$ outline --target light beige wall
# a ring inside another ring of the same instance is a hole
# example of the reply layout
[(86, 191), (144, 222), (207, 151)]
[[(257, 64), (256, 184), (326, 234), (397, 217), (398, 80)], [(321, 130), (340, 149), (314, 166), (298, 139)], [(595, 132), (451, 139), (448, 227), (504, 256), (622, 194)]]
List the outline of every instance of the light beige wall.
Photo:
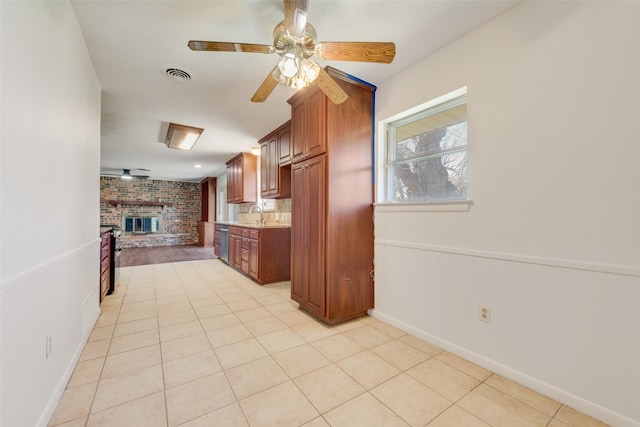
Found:
[[(640, 426), (640, 229), (637, 224), (640, 213), (640, 144), (636, 143), (640, 128), (640, 26), (640, 2), (526, 2), (377, 87), (377, 120), (383, 120), (460, 87), (468, 86), (469, 170), (469, 197), (474, 201), (468, 212), (407, 212), (392, 208), (376, 208), (376, 307), (373, 314), (518, 381), (617, 426)], [(492, 306), (493, 323), (479, 322), (479, 305)], [(378, 161), (384, 158), (380, 143), (377, 148)]]
[[(40, 1), (17, 2), (1, 1), (0, 5), (1, 25), (1, 72), (2, 134), (0, 180), (1, 217), (0, 221), (1, 379), (0, 426), (45, 426), (61, 395), (84, 345), (98, 316), (99, 208), (100, 87), (72, 8), (68, 1)], [(51, 337), (51, 352), (47, 359), (45, 352), (47, 336)]]

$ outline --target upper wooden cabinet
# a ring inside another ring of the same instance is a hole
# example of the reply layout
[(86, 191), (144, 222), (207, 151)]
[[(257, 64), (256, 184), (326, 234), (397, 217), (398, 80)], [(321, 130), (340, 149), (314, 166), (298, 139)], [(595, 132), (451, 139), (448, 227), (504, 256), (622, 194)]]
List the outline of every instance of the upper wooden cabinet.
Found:
[(279, 130), (278, 135), (279, 140), (278, 147), (279, 164), (282, 166), (290, 165), (292, 163), (291, 148), (291, 121), (289, 121)]
[(290, 166), (286, 165), (286, 159), (289, 158), (289, 165), (291, 162), (289, 154), (290, 150), (290, 141), (291, 129), (289, 121), (259, 141), (261, 149), (260, 166), (261, 164), (261, 198), (287, 198), (291, 197), (291, 170)]
[(335, 106), (317, 87), (311, 86), (298, 92), (288, 101), (292, 106), (292, 147), (295, 147), (292, 167), (291, 296), (303, 309), (329, 324), (333, 324), (362, 316), (373, 306), (374, 300), (372, 272), (373, 268), (373, 191), (372, 172), (373, 86), (352, 78), (334, 69), (326, 69), (350, 98), (343, 103)]
[(310, 87), (306, 90), (298, 93), (304, 92), (309, 95), (303, 97), (299, 96), (295, 96), (288, 101), (292, 103), (291, 138), (291, 155), (293, 163), (324, 153), (326, 150), (326, 109), (328, 101), (326, 97), (321, 91), (314, 87)]
[(227, 167), (227, 203), (255, 203), (257, 200), (257, 161), (256, 156), (248, 153), (240, 153), (226, 163)]

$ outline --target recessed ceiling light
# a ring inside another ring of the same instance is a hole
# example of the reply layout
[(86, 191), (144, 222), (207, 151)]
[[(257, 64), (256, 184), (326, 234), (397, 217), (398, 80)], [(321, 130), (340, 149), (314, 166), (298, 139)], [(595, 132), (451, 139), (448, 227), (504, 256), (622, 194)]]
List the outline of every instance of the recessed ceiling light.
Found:
[(196, 168), (200, 168), (203, 166), (200, 164), (195, 164), (194, 167)]

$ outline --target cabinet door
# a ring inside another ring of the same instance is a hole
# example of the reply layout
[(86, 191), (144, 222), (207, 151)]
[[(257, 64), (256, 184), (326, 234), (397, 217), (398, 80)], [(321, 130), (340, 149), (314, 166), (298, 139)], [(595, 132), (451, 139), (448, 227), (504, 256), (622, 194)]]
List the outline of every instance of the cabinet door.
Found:
[(278, 179), (279, 167), (277, 149), (277, 135), (274, 133), (261, 142), (261, 155), (260, 159), (261, 169), (260, 173), (261, 177), (260, 190), (261, 188), (261, 197), (268, 198), (271, 196), (277, 195), (279, 190), (278, 185)]
[(306, 162), (305, 175), (305, 185), (308, 197), (305, 227), (307, 229), (306, 254), (308, 261), (308, 272), (307, 307), (321, 317), (325, 315), (325, 215), (326, 189), (325, 156), (323, 155), (311, 159)]
[(326, 152), (326, 105), (327, 99), (323, 92), (318, 91), (313, 94), (305, 101), (308, 111), (306, 115), (308, 122), (308, 132), (306, 142), (306, 157), (309, 158)]
[(255, 279), (258, 279), (259, 275), (259, 240), (253, 239), (249, 239), (249, 253), (248, 274)]
[(237, 183), (237, 179), (238, 165), (235, 159), (232, 161), (227, 163), (227, 203), (233, 203), (236, 201), (238, 188)]
[(234, 264), (236, 268), (241, 269), (242, 265), (242, 239), (239, 235), (235, 237), (236, 242), (234, 250)]
[(276, 195), (279, 190), (279, 184), (278, 180), (279, 176), (279, 171), (278, 152), (277, 147), (278, 143), (277, 136), (275, 135), (268, 141), (268, 151), (269, 149), (268, 158), (268, 191), (270, 195)]
[(241, 153), (227, 163), (227, 199), (228, 203), (243, 203), (247, 202), (255, 203), (257, 200), (257, 165), (255, 156), (245, 153)]
[(279, 131), (278, 136), (278, 157), (280, 166), (285, 166), (291, 164), (292, 159), (291, 152), (291, 129), (290, 125)]
[(292, 299), (302, 305), (305, 305), (305, 289), (307, 282), (306, 228), (305, 223), (306, 210), (305, 171), (305, 163), (298, 163), (293, 165), (292, 169), (291, 228), (291, 295)]
[(291, 134), (291, 156), (294, 163), (326, 152), (326, 96), (320, 91), (316, 91), (309, 96), (300, 100), (292, 105)]
[(292, 105), (291, 134), (291, 152), (292, 162), (299, 162), (305, 158), (306, 154), (305, 144), (308, 137), (308, 130), (307, 126), (308, 118), (308, 109), (305, 104), (304, 100), (300, 100), (300, 101)]
[(270, 184), (271, 167), (270, 150), (270, 142), (268, 138), (267, 140), (263, 140), (260, 144), (261, 151), (260, 164), (260, 184), (261, 196), (264, 197), (269, 195), (271, 190), (269, 186)]
[(325, 315), (325, 200), (326, 179), (325, 156), (321, 155), (294, 166), (293, 170), (292, 213), (292, 275), (291, 280), (292, 298), (305, 307), (308, 311), (321, 317)]
[(238, 242), (236, 238), (233, 234), (229, 234), (229, 258), (228, 260), (230, 265), (234, 265), (236, 260), (236, 245)]

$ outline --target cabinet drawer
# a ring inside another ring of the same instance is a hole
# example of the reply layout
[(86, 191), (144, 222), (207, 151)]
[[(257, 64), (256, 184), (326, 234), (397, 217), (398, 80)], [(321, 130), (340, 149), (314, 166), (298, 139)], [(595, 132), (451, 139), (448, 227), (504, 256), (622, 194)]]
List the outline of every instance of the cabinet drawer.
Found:
[(250, 232), (249, 237), (252, 239), (259, 239), (260, 231), (261, 230), (254, 229), (250, 229)]
[(248, 262), (249, 258), (249, 249), (243, 247), (241, 250), (241, 259)]
[(243, 236), (241, 246), (244, 249), (248, 249), (250, 244), (250, 239)]
[(251, 229), (249, 228), (242, 228), (242, 236), (245, 237), (249, 237), (250, 235)]
[(234, 226), (230, 226), (229, 229), (229, 233), (233, 235), (237, 235), (241, 236), (242, 234), (242, 228), (240, 227)]

